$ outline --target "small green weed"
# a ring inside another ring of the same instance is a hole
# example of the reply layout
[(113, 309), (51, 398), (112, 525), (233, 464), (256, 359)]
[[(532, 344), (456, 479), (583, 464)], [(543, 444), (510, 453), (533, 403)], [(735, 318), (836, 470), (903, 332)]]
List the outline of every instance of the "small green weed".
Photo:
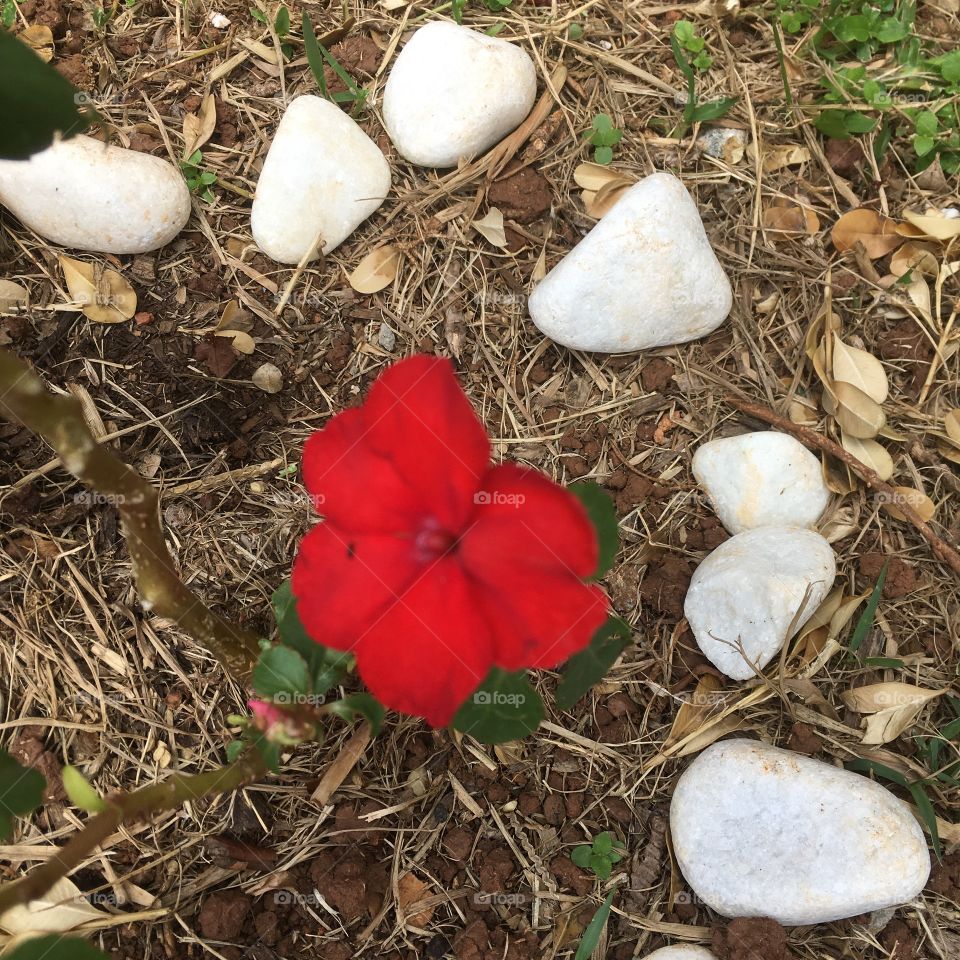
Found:
[(820, 80), (822, 91), (814, 124), (823, 135), (838, 140), (874, 133), (874, 154), (879, 164), (892, 141), (896, 141), (912, 154), (911, 166), (918, 174), (937, 159), (948, 176), (960, 172), (960, 50), (941, 52), (915, 31), (916, 0), (831, 0), (823, 14), (821, 0), (777, 0), (770, 13), (787, 34), (813, 33), (800, 52), (808, 51), (826, 67)]
[(17, 5), (16, 0), (5, 0), (0, 15), (0, 23), (5, 28), (12, 29), (16, 23), (17, 13)]
[[(670, 39), (671, 47), (676, 64), (685, 77), (687, 88), (687, 99), (684, 107), (682, 124), (673, 132), (673, 136), (682, 138), (691, 124), (719, 119), (726, 115), (737, 102), (737, 98), (723, 98), (703, 103), (699, 102), (696, 90), (697, 75), (708, 69), (713, 64), (713, 59), (706, 50), (705, 40), (697, 34), (694, 26), (690, 21), (680, 20), (675, 23)], [(692, 60), (688, 57), (688, 53), (694, 55)]]
[[(335, 103), (352, 103), (351, 115), (355, 116), (362, 111), (369, 93), (367, 88), (359, 86), (330, 52), (317, 40), (308, 12), (303, 13), (303, 37), (308, 63), (323, 96)], [(325, 64), (329, 65), (347, 88), (344, 92), (329, 92), (325, 77)]]
[(613, 147), (619, 143), (623, 136), (623, 132), (615, 127), (610, 116), (601, 112), (594, 117), (591, 128), (587, 134), (589, 141), (594, 147), (594, 160), (597, 164), (606, 165), (613, 160)]
[(625, 847), (622, 841), (615, 839), (610, 832), (604, 832), (597, 835), (591, 844), (586, 844), (575, 847), (571, 855), (572, 861), (582, 869), (588, 869), (603, 881), (609, 879), (613, 866), (623, 858)]
[[(292, 44), (282, 42), (289, 35), (291, 23), (289, 10), (285, 5), (281, 5), (274, 18), (273, 28), (279, 40), (282, 53), (286, 59), (291, 59), (293, 52)], [(269, 22), (267, 16), (259, 9), (255, 7), (249, 7), (249, 13), (254, 19), (266, 26)]]
[(201, 166), (203, 159), (202, 150), (196, 150), (185, 160), (181, 162), (181, 168), (190, 191), (208, 202), (212, 202), (215, 198), (211, 188), (218, 178), (212, 171), (203, 170)]
[[(452, 17), (456, 23), (461, 24), (468, 0), (451, 0), (450, 7), (450, 12)], [(513, 0), (483, 0), (485, 6), (493, 13), (499, 13), (508, 8)], [(494, 35), (487, 31), (489, 35)]]
[[(624, 858), (626, 846), (609, 832), (604, 832), (597, 835), (591, 843), (575, 847), (571, 854), (571, 860), (582, 869), (590, 870), (601, 882), (609, 879), (614, 865)], [(611, 889), (585, 930), (573, 960), (587, 960), (595, 949), (608, 918), (616, 891)]]

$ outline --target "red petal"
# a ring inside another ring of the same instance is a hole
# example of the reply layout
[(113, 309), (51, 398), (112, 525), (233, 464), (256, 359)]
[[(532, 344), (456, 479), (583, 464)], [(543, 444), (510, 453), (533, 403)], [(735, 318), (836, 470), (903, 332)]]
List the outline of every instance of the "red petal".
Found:
[(423, 717), (435, 728), (447, 725), (459, 707), (486, 676), (492, 664), (489, 628), (479, 613), (475, 598), (455, 559), (445, 558), (433, 564), (386, 613), (367, 630), (358, 648), (357, 659), (358, 673), (379, 702), (400, 712)]
[(590, 576), (598, 565), (598, 546), (595, 530), (583, 506), (575, 496), (537, 471), (509, 464), (489, 468), (482, 481), (471, 523), (461, 545), (462, 556), (471, 572), (488, 571), (495, 576), (515, 563), (550, 568), (555, 572), (565, 572), (579, 579)]
[(432, 515), (447, 529), (459, 532), (473, 507), (473, 497), (489, 464), (490, 448), (484, 428), (460, 387), (449, 360), (418, 355), (389, 367), (373, 385), (363, 409), (370, 443), (376, 452), (392, 461), (397, 473), (415, 490)]
[(595, 531), (581, 503), (571, 494), (537, 472), (510, 464), (490, 469), (481, 485), (486, 501), (477, 505), (472, 524), (461, 540), (457, 554), (475, 586), (475, 592), (494, 633), (496, 665), (508, 670), (554, 666), (586, 646), (607, 615), (608, 602), (601, 588), (581, 582), (596, 569), (598, 550)]
[(363, 408), (354, 408), (338, 414), (329, 420), (323, 429), (311, 435), (305, 445), (303, 457), (303, 476), (317, 511), (336, 523), (341, 530), (387, 533), (412, 530), (425, 512), (423, 498), (404, 480), (391, 460), (375, 451), (371, 445)]
[(353, 650), (364, 631), (394, 603), (423, 570), (415, 563), (410, 541), (391, 536), (347, 533), (329, 520), (310, 530), (301, 543), (293, 568), (291, 587), (297, 602), (297, 610), (307, 632), (315, 641), (339, 650)]

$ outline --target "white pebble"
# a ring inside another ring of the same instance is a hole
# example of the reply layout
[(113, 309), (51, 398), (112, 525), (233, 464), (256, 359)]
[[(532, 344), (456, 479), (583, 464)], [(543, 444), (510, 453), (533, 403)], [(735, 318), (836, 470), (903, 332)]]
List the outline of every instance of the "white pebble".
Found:
[(705, 749), (681, 777), (673, 794), (670, 815), (672, 841), (678, 864), (688, 884), (712, 909), (727, 917), (770, 917), (785, 925), (808, 925), (842, 919), (912, 900), (924, 888), (931, 866), (924, 835), (908, 807), (882, 786), (862, 776), (795, 753), (750, 740), (732, 738)]
[(185, 226), (191, 211), (190, 194), (182, 175), (168, 160), (102, 142), (82, 134), (57, 143), (24, 161), (0, 160), (0, 201), (23, 223), (46, 240), (71, 249), (118, 254), (133, 254), (156, 250), (171, 241)]
[(565, 346), (581, 350), (620, 353), (689, 341), (710, 333), (728, 316), (732, 302), (731, 286), (708, 241), (696, 206), (682, 183), (669, 173), (656, 173), (630, 188), (583, 240), (551, 270), (530, 296), (529, 311), (534, 323), (547, 336)]
[(730, 532), (737, 533), (757, 527), (773, 525), (811, 527), (817, 522), (827, 505), (830, 493), (823, 479), (820, 460), (789, 434), (772, 431), (760, 431), (711, 441), (701, 446), (693, 456), (692, 467), (694, 476), (707, 493), (720, 520)]
[(251, 230), (256, 244), (267, 256), (281, 263), (296, 264), (312, 249), (310, 260), (332, 251), (381, 206), (392, 183), (388, 163), (377, 145), (363, 131), (358, 124), (335, 104), (318, 96), (303, 95), (291, 102), (277, 128), (258, 181), (251, 213)]
[(536, 97), (536, 69), (529, 55), (518, 45), (445, 21), (435, 21), (420, 27), (402, 49), (393, 66), (384, 90), (383, 115), (386, 128), (399, 153), (414, 164), (430, 167), (453, 167), (462, 159), (474, 157), (500, 141), (527, 117)]
[(787, 640), (792, 625), (794, 634), (810, 617), (831, 589), (836, 575), (835, 554), (827, 541), (816, 532), (795, 527), (769, 526), (746, 531), (724, 542), (705, 558), (694, 573), (685, 600), (684, 613), (702, 652), (721, 672), (734, 679), (742, 680), (755, 676), (754, 663), (759, 670), (771, 661)]

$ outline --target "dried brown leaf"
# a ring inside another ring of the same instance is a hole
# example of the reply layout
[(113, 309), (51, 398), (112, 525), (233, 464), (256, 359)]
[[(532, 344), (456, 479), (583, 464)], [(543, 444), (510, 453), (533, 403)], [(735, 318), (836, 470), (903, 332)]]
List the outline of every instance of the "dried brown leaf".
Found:
[(348, 281), (353, 289), (362, 294), (372, 294), (382, 290), (392, 283), (398, 274), (400, 262), (400, 250), (396, 247), (389, 244), (376, 248), (366, 255), (348, 277)]
[(900, 520), (907, 520), (906, 516), (900, 508), (900, 504), (910, 507), (925, 523), (934, 517), (936, 510), (935, 505), (925, 493), (912, 487), (898, 486), (894, 488), (894, 496), (882, 499), (882, 506), (888, 513)]
[(837, 403), (835, 416), (841, 428), (847, 435), (860, 439), (870, 439), (876, 437), (887, 421), (885, 415), (879, 404), (856, 386), (844, 381), (834, 381), (834, 392)]
[(766, 229), (773, 233), (791, 236), (813, 236), (820, 230), (820, 220), (814, 211), (796, 204), (771, 206), (766, 208), (763, 213), (763, 224)]
[(835, 334), (833, 344), (832, 371), (834, 381), (841, 381), (854, 385), (877, 403), (881, 404), (888, 398), (889, 388), (886, 372), (881, 362), (867, 351), (848, 345)]
[(870, 259), (876, 259), (889, 253), (903, 242), (902, 236), (896, 232), (894, 221), (881, 215), (872, 209), (862, 207), (847, 212), (840, 217), (831, 231), (831, 238), (837, 250), (841, 252), (851, 249), (858, 242), (862, 243)]
[(27, 289), (21, 285), (13, 281), (5, 279), (0, 279), (0, 314), (10, 312), (19, 305), (26, 305), (29, 298), (29, 294)]
[(875, 440), (867, 438), (863, 439), (854, 437), (841, 432), (841, 445), (846, 451), (876, 472), (881, 480), (887, 481), (894, 475), (894, 462), (888, 451)]
[(631, 184), (635, 181), (614, 169), (608, 166), (585, 162), (576, 167), (573, 174), (574, 180), (578, 186), (587, 191), (597, 192), (609, 184), (614, 183)]
[(136, 293), (130, 285), (119, 273), (96, 264), (75, 260), (62, 255), (59, 259), (68, 291), (73, 302), (79, 304), (84, 315), (94, 322), (108, 324), (118, 323), (133, 317), (136, 312), (137, 302)]
[(503, 248), (507, 246), (503, 215), (499, 208), (491, 207), (483, 218), (472, 222), (472, 226), (489, 242), (495, 246)]
[(893, 254), (890, 261), (890, 270), (893, 275), (898, 278), (909, 271), (915, 271), (927, 276), (936, 277), (939, 272), (939, 260), (934, 247), (930, 244), (909, 240), (901, 245)]
[(947, 413), (944, 419), (944, 425), (947, 435), (956, 443), (960, 444), (960, 408), (956, 408)]
[(922, 235), (941, 241), (948, 241), (960, 235), (960, 217), (947, 217), (938, 211), (932, 211), (925, 214), (920, 214), (910, 211), (904, 211), (904, 218)]
[(41, 60), (48, 63), (52, 60), (54, 53), (54, 40), (51, 28), (46, 25), (37, 24), (26, 27), (19, 35), (21, 40), (34, 50)]

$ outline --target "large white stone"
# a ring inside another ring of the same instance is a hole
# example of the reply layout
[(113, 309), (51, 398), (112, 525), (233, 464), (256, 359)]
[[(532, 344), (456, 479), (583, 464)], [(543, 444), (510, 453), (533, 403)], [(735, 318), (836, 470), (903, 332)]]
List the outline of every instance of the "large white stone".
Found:
[(393, 66), (385, 87), (382, 112), (387, 132), (400, 154), (416, 165), (441, 168), (455, 166), (462, 159), (474, 157), (500, 141), (527, 117), (536, 97), (536, 69), (530, 56), (518, 45), (445, 21), (435, 21), (420, 27), (402, 49)]
[(830, 493), (823, 480), (820, 461), (791, 435), (773, 431), (762, 431), (714, 440), (701, 446), (694, 455), (692, 465), (694, 476), (707, 493), (720, 520), (730, 532), (735, 533), (762, 526), (778, 525), (812, 527), (822, 514), (829, 500)]
[(699, 946), (678, 944), (659, 949), (646, 956), (643, 960), (717, 960), (714, 954), (705, 948)]
[(752, 663), (761, 669), (774, 658), (788, 638), (792, 623), (794, 633), (807, 621), (831, 589), (836, 575), (835, 556), (829, 543), (816, 532), (796, 527), (771, 526), (745, 531), (722, 543), (702, 561), (692, 577), (685, 601), (684, 613), (703, 653), (721, 672), (740, 681), (756, 675)]
[(392, 182), (388, 163), (378, 147), (348, 115), (333, 103), (321, 97), (306, 95), (293, 99), (281, 119), (261, 171), (251, 212), (251, 227), (254, 240), (265, 254), (280, 263), (297, 264), (318, 240), (324, 254), (331, 252), (382, 204)]
[(550, 338), (572, 349), (619, 353), (685, 342), (708, 334), (721, 324), (733, 304), (731, 286), (707, 239), (696, 205), (682, 183), (669, 173), (655, 173), (627, 190), (609, 213), (547, 275), (530, 296), (529, 313), (537, 327)]
[(0, 201), (25, 225), (50, 242), (73, 249), (118, 254), (136, 254), (160, 248), (176, 236), (190, 218), (190, 193), (180, 172), (166, 160), (80, 135), (54, 144), (24, 161), (0, 161)]
[(923, 832), (906, 805), (881, 786), (864, 777), (794, 753), (751, 740), (733, 739), (714, 744), (702, 753), (679, 779), (672, 801), (670, 815), (673, 846), (682, 873), (693, 890), (713, 909), (726, 917), (768, 916), (785, 925), (806, 925), (847, 918), (911, 900), (923, 889), (930, 871), (930, 860)]

